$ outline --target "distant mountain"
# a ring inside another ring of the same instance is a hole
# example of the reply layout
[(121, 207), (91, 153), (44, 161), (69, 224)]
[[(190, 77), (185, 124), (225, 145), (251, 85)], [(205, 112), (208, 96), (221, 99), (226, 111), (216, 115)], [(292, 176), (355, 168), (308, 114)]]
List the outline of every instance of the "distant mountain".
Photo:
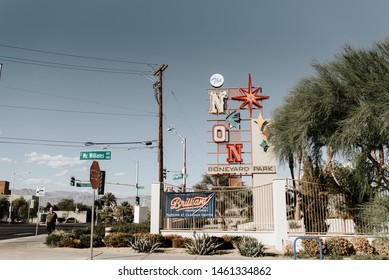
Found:
[[(61, 201), (63, 199), (73, 199), (77, 203), (81, 203), (87, 205), (92, 205), (93, 199), (93, 194), (89, 193), (78, 192), (62, 191), (55, 191), (51, 192), (45, 192), (45, 196), (40, 197), (40, 205), (44, 205), (48, 202), (54, 205)], [(36, 194), (36, 190), (32, 189), (23, 189), (19, 190), (14, 190), (16, 195), (31, 195), (31, 196)], [(135, 196), (128, 196), (130, 197), (121, 198), (117, 197), (117, 204), (120, 205), (124, 201), (128, 201), (133, 206), (135, 202)], [(150, 207), (151, 203), (151, 196), (141, 195), (141, 204)]]

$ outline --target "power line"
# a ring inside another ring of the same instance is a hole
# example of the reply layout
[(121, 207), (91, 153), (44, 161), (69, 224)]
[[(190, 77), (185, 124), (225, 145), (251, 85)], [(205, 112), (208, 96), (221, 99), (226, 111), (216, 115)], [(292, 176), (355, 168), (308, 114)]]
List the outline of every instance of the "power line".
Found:
[(75, 144), (79, 144), (84, 145), (84, 142), (67, 141), (63, 140), (51, 140), (45, 139), (27, 138), (9, 137), (0, 137), (0, 139), (14, 140), (21, 141), (26, 141), (43, 142), (49, 142), (58, 143)]
[(58, 140), (48, 140), (38, 139), (24, 138), (4, 137), (0, 137), (0, 144), (1, 143), (6, 144), (10, 144), (31, 145), (49, 146), (62, 147), (79, 147), (83, 145), (83, 143), (81, 142), (62, 141)]
[(85, 56), (79, 55), (70, 54), (57, 52), (40, 50), (29, 48), (15, 46), (4, 44), (0, 44), (0, 47), (15, 49), (40, 53), (50, 54), (54, 55), (70, 57), (88, 59), (93, 60), (106, 61), (122, 63), (134, 64), (145, 65), (149, 66), (154, 70), (155, 70), (153, 66), (158, 66), (158, 64), (142, 62), (138, 62), (123, 60), (110, 59), (98, 57)]
[(0, 56), (0, 58), (4, 61), (39, 66), (57, 68), (75, 70), (86, 71), (99, 72), (119, 74), (136, 75), (151, 75), (152, 71), (139, 70), (121, 69), (109, 68), (99, 67), (95, 67), (82, 65), (68, 64), (52, 62), (40, 60), (35, 60), (31, 59), (21, 58), (5, 56)]
[(77, 101), (89, 104), (93, 103), (94, 104), (101, 105), (105, 107), (109, 107), (122, 109), (134, 111), (139, 112), (147, 113), (151, 115), (155, 115), (156, 113), (151, 111), (136, 109), (124, 106), (115, 105), (96, 101), (94, 100), (88, 100), (80, 98), (77, 98), (65, 96), (54, 94), (33, 90), (14, 87), (1, 85), (0, 87), (14, 90), (19, 91), (23, 91), (39, 95), (54, 97), (64, 99)]
[(22, 106), (8, 105), (4, 105), (0, 104), (0, 107), (14, 108), (19, 109), (24, 109), (33, 110), (44, 111), (61, 112), (70, 113), (89, 114), (102, 115), (123, 116), (127, 116), (148, 117), (157, 117), (157, 114), (142, 114), (136, 113), (132, 114), (126, 113), (112, 113), (102, 112), (82, 111), (74, 110), (54, 109), (45, 108), (31, 107)]
[[(75, 148), (85, 147), (85, 142), (71, 141), (58, 140), (40, 139), (30, 138), (8, 137), (0, 137), (0, 143), (6, 144), (29, 145), (45, 146), (58, 147), (77, 147)], [(143, 147), (116, 147), (108, 145), (104, 145), (105, 148), (113, 149), (132, 150), (139, 149), (143, 149)], [(157, 148), (157, 146), (148, 146), (144, 149), (152, 149)]]

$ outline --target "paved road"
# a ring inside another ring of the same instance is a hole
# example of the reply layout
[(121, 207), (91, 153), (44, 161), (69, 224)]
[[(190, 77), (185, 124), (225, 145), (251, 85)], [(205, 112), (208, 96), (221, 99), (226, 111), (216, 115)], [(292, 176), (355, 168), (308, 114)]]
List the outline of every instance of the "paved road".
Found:
[[(36, 224), (16, 224), (0, 223), (0, 240), (11, 239), (21, 237), (34, 236), (36, 235), (36, 231), (37, 229)], [(62, 229), (67, 229), (75, 227), (84, 227), (88, 225), (84, 224), (59, 224), (57, 228), (59, 229), (64, 228)], [(44, 225), (39, 225), (38, 228), (38, 235), (40, 234), (44, 234), (46, 233), (46, 229)]]

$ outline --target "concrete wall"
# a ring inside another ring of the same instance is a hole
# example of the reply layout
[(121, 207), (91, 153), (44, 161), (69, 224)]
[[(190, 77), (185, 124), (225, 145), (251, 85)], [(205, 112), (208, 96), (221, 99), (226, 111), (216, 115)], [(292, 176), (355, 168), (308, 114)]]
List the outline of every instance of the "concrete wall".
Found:
[[(288, 224), (286, 216), (285, 179), (275, 179), (273, 182), (273, 190), (272, 201), (267, 204), (270, 207), (274, 214), (273, 221), (274, 227), (274, 231), (258, 231), (236, 230), (223, 231), (210, 229), (206, 230), (196, 230), (195, 233), (206, 233), (210, 235), (220, 236), (224, 235), (245, 236), (251, 236), (256, 238), (264, 244), (273, 247), (277, 250), (282, 251), (288, 239)], [(162, 229), (162, 214), (163, 206), (161, 202), (161, 186), (163, 189), (163, 184), (156, 183), (152, 185), (151, 225), (150, 232), (156, 234), (161, 234), (166, 235), (175, 234), (187, 237), (192, 237), (195, 232), (192, 230), (174, 230)]]

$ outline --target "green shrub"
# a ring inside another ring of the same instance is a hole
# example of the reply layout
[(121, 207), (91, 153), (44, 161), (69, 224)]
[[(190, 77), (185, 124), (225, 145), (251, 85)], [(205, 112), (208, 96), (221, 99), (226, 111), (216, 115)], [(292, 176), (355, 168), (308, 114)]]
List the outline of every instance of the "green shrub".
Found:
[(120, 233), (112, 233), (108, 235), (104, 238), (104, 242), (107, 248), (108, 247), (116, 247), (114, 248), (121, 247), (128, 247), (129, 245), (129, 241), (130, 235), (127, 233), (122, 233), (118, 232)]
[(389, 238), (377, 238), (373, 240), (373, 246), (378, 254), (384, 256), (389, 256)]
[(63, 236), (64, 236), (64, 232), (62, 231), (54, 231), (54, 232), (47, 236), (46, 239), (46, 245), (50, 247), (59, 247), (59, 245)]
[(367, 239), (362, 237), (356, 237), (352, 239), (352, 244), (354, 248), (357, 255), (372, 255), (374, 252), (374, 248), (372, 247)]
[[(89, 248), (90, 246), (90, 233), (88, 234), (83, 234), (79, 236), (80, 243), (79, 245), (80, 247), (78, 248)], [(95, 245), (94, 246), (95, 248)]]
[(187, 239), (183, 237), (178, 237), (174, 239), (173, 238), (172, 247), (175, 248), (185, 248), (185, 246)]
[(332, 237), (328, 239), (327, 239), (325, 243), (326, 254), (330, 255), (331, 256), (349, 256), (355, 253), (355, 250), (351, 242), (350, 242), (346, 239), (342, 237)]
[(79, 248), (80, 248), (80, 240), (72, 237), (68, 235), (63, 235), (59, 243), (59, 247)]
[(286, 242), (284, 248), (284, 256), (294, 256), (294, 248), (291, 242), (287, 241)]
[(234, 241), (233, 243), (235, 248), (239, 251), (240, 255), (248, 257), (261, 257), (265, 255), (265, 252), (267, 248), (259, 241), (255, 238), (254, 237), (244, 236), (238, 241)]
[[(166, 248), (172, 248), (170, 247), (177, 248), (183, 248), (181, 247), (180, 246), (184, 246), (183, 244), (185, 239), (182, 236), (174, 234), (172, 234), (164, 236), (164, 242), (163, 246)], [(178, 246), (180, 247), (176, 247), (174, 246)]]
[(240, 236), (227, 235), (223, 235), (222, 237), (221, 235), (221, 242), (224, 244), (219, 248), (222, 249), (227, 250), (234, 249), (234, 245), (233, 244), (234, 242), (238, 242), (241, 238)]
[[(302, 242), (303, 253), (307, 254), (308, 256), (312, 257), (316, 256), (320, 254), (320, 244), (318, 240), (312, 239), (303, 239)], [(324, 252), (324, 244), (322, 240), (321, 243), (322, 242), (323, 250)]]
[(174, 234), (170, 234), (172, 235), (168, 235), (164, 236), (164, 242), (163, 246), (166, 248), (185, 248), (185, 238), (181, 236)]
[(138, 224), (134, 223), (127, 223), (119, 222), (113, 223), (111, 227), (112, 227), (114, 232), (120, 232), (127, 233), (132, 235), (135, 233), (149, 233), (150, 231), (150, 221), (146, 221)]
[(209, 237), (206, 233), (201, 236), (196, 235), (195, 233), (193, 238), (189, 239), (185, 242), (185, 247), (187, 252), (192, 255), (212, 255), (216, 253), (218, 249), (222, 244), (223, 243), (219, 243), (219, 239)]

